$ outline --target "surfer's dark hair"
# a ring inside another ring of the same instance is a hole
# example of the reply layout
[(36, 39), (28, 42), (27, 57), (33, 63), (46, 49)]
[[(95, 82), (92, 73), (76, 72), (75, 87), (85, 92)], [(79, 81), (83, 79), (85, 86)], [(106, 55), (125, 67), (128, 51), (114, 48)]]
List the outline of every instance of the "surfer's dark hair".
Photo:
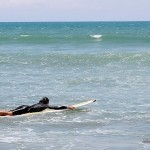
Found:
[(49, 99), (46, 97), (44, 97), (38, 102), (44, 104), (48, 104), (49, 103)]

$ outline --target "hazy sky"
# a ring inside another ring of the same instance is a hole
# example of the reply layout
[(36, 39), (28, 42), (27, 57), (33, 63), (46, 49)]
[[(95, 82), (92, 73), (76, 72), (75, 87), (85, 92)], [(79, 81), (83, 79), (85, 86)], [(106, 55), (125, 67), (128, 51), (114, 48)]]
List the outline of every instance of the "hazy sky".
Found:
[(150, 21), (150, 0), (0, 0), (0, 22), (9, 21), (138, 21)]

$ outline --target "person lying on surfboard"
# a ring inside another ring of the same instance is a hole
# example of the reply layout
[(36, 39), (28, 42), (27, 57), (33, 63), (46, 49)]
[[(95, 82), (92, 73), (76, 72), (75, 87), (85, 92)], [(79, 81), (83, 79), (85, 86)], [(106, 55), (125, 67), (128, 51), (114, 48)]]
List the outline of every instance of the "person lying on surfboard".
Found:
[(11, 116), (20, 115), (28, 113), (38, 112), (42, 111), (46, 109), (52, 109), (56, 110), (67, 109), (75, 109), (75, 107), (73, 106), (55, 106), (49, 105), (49, 99), (47, 97), (43, 97), (38, 103), (30, 106), (26, 105), (23, 105), (16, 108), (12, 110), (8, 111), (0, 111), (0, 116)]

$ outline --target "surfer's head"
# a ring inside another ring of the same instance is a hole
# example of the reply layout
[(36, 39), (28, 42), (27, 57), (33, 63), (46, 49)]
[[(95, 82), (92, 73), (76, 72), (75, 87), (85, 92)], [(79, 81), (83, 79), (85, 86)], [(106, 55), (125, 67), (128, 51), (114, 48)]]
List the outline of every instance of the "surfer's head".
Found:
[(47, 97), (44, 97), (38, 102), (44, 104), (49, 104), (49, 99)]

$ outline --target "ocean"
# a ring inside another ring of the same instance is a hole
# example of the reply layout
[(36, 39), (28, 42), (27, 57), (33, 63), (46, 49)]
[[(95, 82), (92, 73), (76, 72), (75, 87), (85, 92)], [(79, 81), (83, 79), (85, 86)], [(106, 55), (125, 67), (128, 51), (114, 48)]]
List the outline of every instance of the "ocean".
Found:
[(90, 99), (96, 99), (96, 102), (75, 110), (36, 115), (8, 117), (0, 117), (0, 145), (1, 149), (18, 150), (42, 150), (67, 150), (130, 150), (149, 150), (150, 148), (150, 59), (150, 22), (63, 22), (9, 23), (0, 23), (0, 110), (9, 110), (21, 105), (31, 105), (38, 102), (42, 97), (47, 96), (50, 100), (50, 104), (55, 105), (72, 105)]

